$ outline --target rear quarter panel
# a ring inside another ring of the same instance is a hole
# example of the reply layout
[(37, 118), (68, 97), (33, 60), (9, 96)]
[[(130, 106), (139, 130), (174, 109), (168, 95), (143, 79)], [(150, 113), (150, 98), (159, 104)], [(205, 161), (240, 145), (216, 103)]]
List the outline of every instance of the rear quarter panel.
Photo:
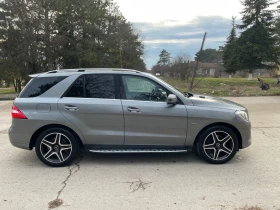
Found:
[(68, 127), (74, 131), (80, 138), (83, 143), (86, 144), (85, 140), (81, 132), (69, 121), (61, 114), (58, 108), (57, 101), (58, 103), (59, 98), (49, 98), (37, 97), (35, 98), (17, 98), (14, 103), (15, 106), (18, 107), (21, 111), (28, 119), (26, 120), (13, 119), (12, 125), (13, 129), (13, 136), (17, 133), (24, 134), (26, 141), (31, 139), (32, 135), (39, 129), (44, 126), (53, 124), (62, 125)]

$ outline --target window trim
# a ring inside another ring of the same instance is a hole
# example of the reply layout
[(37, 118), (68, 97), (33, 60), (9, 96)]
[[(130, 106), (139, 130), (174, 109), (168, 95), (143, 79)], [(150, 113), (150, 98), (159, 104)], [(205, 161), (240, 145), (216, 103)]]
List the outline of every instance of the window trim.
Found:
[(119, 89), (119, 95), (121, 100), (129, 100), (127, 99), (126, 98), (124, 86), (122, 79), (122, 76), (128, 76), (126, 75), (118, 75), (118, 79)]
[(83, 77), (83, 95), (82, 93), (83, 97), (81, 98), (86, 98), (86, 87), (85, 89), (86, 78), (85, 80), (86, 75), (82, 75)]
[(119, 78), (117, 74), (111, 74), (114, 76), (115, 82), (114, 81), (115, 87), (115, 99), (121, 99), (120, 84)]
[[(80, 76), (76, 78), (74, 82), (72, 82), (72, 83), (67, 89), (61, 97), (62, 98), (84, 98), (85, 92), (83, 88), (83, 97), (67, 97), (68, 94), (71, 89), (74, 85), (76, 81), (82, 77), (84, 77), (84, 75), (80, 75)], [(83, 78), (84, 82), (85, 83), (85, 78)], [(84, 86), (85, 89), (85, 84), (82, 86)]]
[(184, 104), (180, 98), (181, 97), (179, 97), (167, 88), (164, 86), (160, 84), (156, 81), (148, 77), (143, 76), (139, 75), (125, 74), (120, 74), (118, 79), (120, 84), (120, 88), (121, 86), (123, 90), (123, 94), (120, 90), (120, 98), (121, 100), (134, 101), (153, 102), (160, 103), (165, 102), (163, 101), (152, 101), (146, 100), (148, 101), (140, 100), (135, 100), (127, 99), (125, 94), (125, 90), (122, 77), (125, 76), (138, 77), (143, 78), (152, 82), (162, 87), (168, 91), (168, 93), (167, 98), (168, 96), (168, 95), (172, 94), (176, 95), (177, 99), (178, 97), (178, 103), (176, 104), (180, 105), (184, 105)]

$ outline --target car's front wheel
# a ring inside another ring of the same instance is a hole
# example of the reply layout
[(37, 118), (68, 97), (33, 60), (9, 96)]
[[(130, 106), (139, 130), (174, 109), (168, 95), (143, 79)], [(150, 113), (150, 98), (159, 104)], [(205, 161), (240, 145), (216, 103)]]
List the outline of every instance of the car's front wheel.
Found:
[(227, 162), (231, 160), (235, 155), (238, 150), (239, 146), (238, 145), (238, 139), (234, 131), (228, 127), (224, 126), (214, 126), (207, 129), (201, 133), (201, 134), (198, 138), (197, 147), (197, 151), (200, 157), (206, 161), (213, 164), (222, 164)]
[(50, 128), (41, 133), (37, 139), (35, 149), (36, 149), (36, 153), (39, 159), (44, 163), (49, 166), (56, 167), (60, 167), (69, 165), (77, 155), (79, 148), (79, 144), (78, 142), (72, 133), (65, 129), (61, 128)]

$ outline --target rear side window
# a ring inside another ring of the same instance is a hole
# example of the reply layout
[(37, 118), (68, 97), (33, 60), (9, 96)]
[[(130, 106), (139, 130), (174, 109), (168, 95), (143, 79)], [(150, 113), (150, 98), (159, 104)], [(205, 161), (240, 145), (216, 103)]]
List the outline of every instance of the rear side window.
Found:
[(74, 82), (72, 86), (69, 90), (66, 95), (66, 97), (72, 97), (79, 98), (84, 97), (84, 76), (83, 76), (81, 77), (80, 77)]
[(41, 95), (53, 87), (66, 78), (67, 77), (40, 77), (36, 78), (33, 78), (23, 90), (23, 91), (20, 93), (19, 98), (25, 98), (36, 97)]
[(115, 99), (115, 89), (114, 76), (112, 75), (86, 75), (85, 78), (85, 87), (86, 97), (89, 98), (98, 98)]
[(115, 99), (115, 79), (114, 75), (100, 74), (101, 75), (95, 74), (91, 74), (93, 75), (86, 75), (79, 78), (74, 82), (72, 86), (69, 90), (66, 95), (66, 97), (70, 97), (81, 98), (81, 97), (88, 98), (98, 98), (111, 99)]

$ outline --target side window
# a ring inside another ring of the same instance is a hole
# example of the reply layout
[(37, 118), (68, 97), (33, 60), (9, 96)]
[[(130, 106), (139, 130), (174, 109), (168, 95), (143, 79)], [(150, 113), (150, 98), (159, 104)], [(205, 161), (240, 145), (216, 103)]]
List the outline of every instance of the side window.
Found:
[(153, 101), (165, 102), (167, 99), (167, 90), (155, 82), (152, 81), (143, 77), (129, 76), (122, 76), (122, 78), (124, 89), (125, 98), (129, 100)]
[(108, 74), (98, 75), (93, 74), (91, 75), (86, 75), (85, 78), (85, 94), (86, 98), (98, 98), (115, 99), (115, 80), (113, 75), (106, 75)]
[(84, 76), (79, 77), (76, 81), (75, 81), (65, 97), (73, 97), (80, 98), (84, 97)]
[(21, 93), (20, 92), (19, 98), (25, 98), (36, 97), (41, 95), (46, 92), (53, 87), (66, 78), (67, 77), (39, 77), (31, 79), (27, 86), (25, 87)]

